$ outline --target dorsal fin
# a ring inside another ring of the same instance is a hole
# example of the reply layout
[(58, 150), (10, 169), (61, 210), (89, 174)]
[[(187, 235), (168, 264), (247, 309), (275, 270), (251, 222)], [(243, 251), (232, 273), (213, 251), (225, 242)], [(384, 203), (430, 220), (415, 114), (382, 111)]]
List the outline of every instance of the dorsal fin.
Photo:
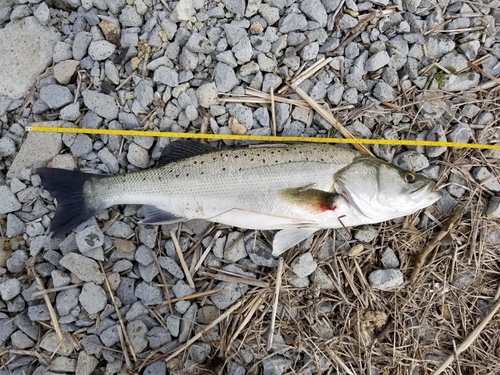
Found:
[(216, 150), (215, 148), (205, 143), (201, 143), (190, 140), (177, 140), (170, 143), (164, 150), (158, 161), (158, 167), (163, 166), (171, 162), (178, 161), (190, 157), (200, 155)]

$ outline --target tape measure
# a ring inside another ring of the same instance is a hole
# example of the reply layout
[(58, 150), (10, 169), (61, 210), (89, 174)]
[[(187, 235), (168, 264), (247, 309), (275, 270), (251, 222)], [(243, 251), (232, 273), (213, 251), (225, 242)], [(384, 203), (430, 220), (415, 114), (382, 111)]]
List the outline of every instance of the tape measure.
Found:
[(82, 128), (67, 128), (28, 126), (25, 131), (36, 132), (69, 133), (101, 135), (132, 136), (144, 136), (176, 138), (206, 139), (219, 140), (251, 141), (270, 142), (298, 142), (321, 143), (358, 144), (385, 145), (396, 145), (415, 146), (438, 147), (462, 148), (485, 149), (500, 150), (500, 145), (452, 142), (436, 141), (412, 140), (361, 139), (357, 138), (319, 138), (307, 137), (273, 136), (243, 135), (219, 134), (211, 134), (189, 133), (131, 130), (98, 129)]

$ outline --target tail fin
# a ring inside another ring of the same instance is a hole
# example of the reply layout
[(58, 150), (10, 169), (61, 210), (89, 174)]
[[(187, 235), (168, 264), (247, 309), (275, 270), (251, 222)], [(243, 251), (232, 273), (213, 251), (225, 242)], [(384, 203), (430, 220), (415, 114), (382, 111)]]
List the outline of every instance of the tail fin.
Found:
[(65, 234), (90, 218), (106, 207), (95, 206), (90, 203), (86, 197), (84, 189), (85, 183), (93, 179), (103, 178), (104, 176), (56, 168), (38, 168), (37, 172), (41, 179), (43, 187), (50, 192), (53, 197), (57, 199), (57, 209), (50, 228), (54, 236)]

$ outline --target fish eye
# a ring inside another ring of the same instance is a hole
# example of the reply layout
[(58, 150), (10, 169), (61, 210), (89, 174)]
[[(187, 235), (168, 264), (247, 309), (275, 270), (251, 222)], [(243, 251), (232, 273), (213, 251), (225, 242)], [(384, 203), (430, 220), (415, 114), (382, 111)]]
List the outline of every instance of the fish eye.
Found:
[(411, 172), (407, 171), (405, 173), (404, 171), (403, 177), (406, 183), (411, 183), (415, 182), (416, 178), (415, 174)]

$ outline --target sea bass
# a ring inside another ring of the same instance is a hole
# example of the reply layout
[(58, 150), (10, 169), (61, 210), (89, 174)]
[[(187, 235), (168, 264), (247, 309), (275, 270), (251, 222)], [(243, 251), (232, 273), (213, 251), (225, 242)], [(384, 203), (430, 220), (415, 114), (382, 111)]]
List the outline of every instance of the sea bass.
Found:
[(344, 227), (376, 223), (413, 213), (432, 204), (441, 198), (442, 192), (434, 190), (435, 183), (427, 178), (351, 149), (325, 144), (297, 144), (274, 147), (215, 149), (208, 145), (191, 141), (174, 141), (165, 149), (156, 168), (124, 174), (108, 176), (51, 168), (41, 168), (37, 170), (43, 185), (57, 200), (57, 209), (51, 224), (53, 235), (65, 234), (94, 215), (111, 206), (121, 204), (143, 204), (144, 217), (142, 224), (163, 224), (195, 219), (202, 219), (243, 228), (261, 230), (279, 230), (273, 241), (273, 255), (277, 256), (310, 236), (319, 229)]

